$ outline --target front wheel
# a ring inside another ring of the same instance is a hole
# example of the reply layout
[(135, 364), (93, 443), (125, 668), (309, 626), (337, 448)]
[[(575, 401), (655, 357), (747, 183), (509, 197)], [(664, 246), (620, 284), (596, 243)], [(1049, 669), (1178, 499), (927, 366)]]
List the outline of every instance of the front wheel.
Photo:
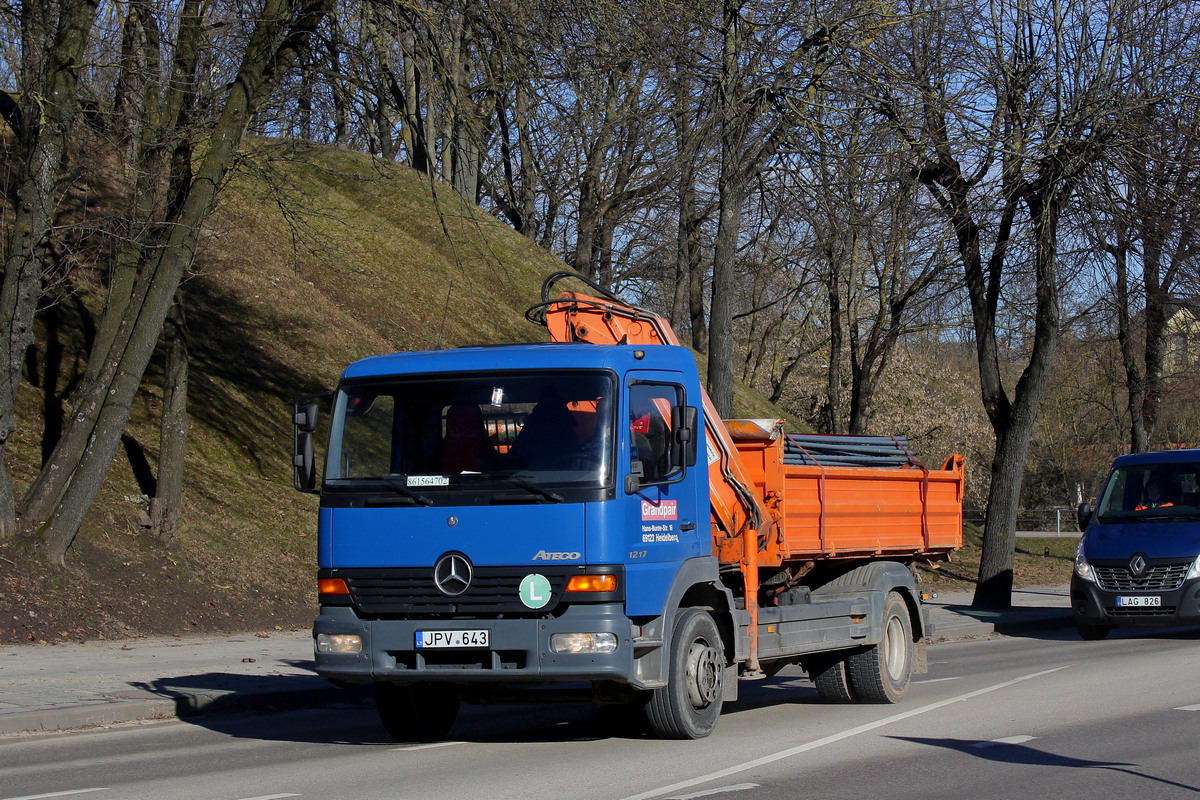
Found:
[(445, 738), (456, 721), (460, 705), (460, 699), (455, 685), (438, 683), (415, 685), (401, 685), (381, 682), (374, 685), (376, 707), (383, 726), (391, 736), (400, 741), (434, 742)]
[(884, 610), (883, 636), (880, 642), (852, 653), (846, 658), (850, 682), (855, 697), (859, 702), (878, 703), (896, 703), (906, 694), (911, 679), (914, 657), (914, 646), (911, 621), (907, 604), (897, 592), (890, 592), (886, 600)]
[(679, 739), (697, 739), (707, 737), (714, 729), (722, 707), (725, 664), (724, 649), (719, 630), (711, 616), (705, 611), (688, 608), (680, 611), (676, 617), (669, 655), (669, 673), (667, 686), (653, 691), (646, 706), (647, 719), (654, 734), (660, 738)]

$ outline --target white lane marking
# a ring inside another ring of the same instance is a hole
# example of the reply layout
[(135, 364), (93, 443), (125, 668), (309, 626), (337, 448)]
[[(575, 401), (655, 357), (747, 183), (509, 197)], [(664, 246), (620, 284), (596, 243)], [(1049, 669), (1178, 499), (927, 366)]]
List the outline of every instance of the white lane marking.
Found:
[(947, 677), (914, 681), (912, 682), (915, 684), (928, 684), (951, 681), (962, 680), (962, 676), (955, 676), (953, 677)]
[(1175, 708), (1174, 710), (1187, 711), (1200, 711), (1200, 704), (1195, 704), (1193, 705), (1183, 706)]
[(3, 800), (39, 800), (46, 798), (62, 797), (101, 791), (110, 791), (109, 787), (91, 788), (64, 791), (33, 795), (29, 795), (17, 797), (3, 798)]
[(676, 795), (668, 800), (694, 800), (698, 798), (722, 794), (727, 792), (742, 791), (759, 788), (759, 784), (749, 783), (744, 783), (727, 786), (686, 795)]
[(439, 742), (393, 748), (392, 751), (414, 751), (449, 746), (466, 744), (461, 741), (447, 741), (445, 742)]
[(744, 762), (740, 764), (668, 786), (627, 797), (622, 800), (647, 800), (702, 784), (721, 779), (798, 755), (867, 732), (956, 703), (966, 701), (1029, 680), (1045, 676), (1068, 668), (1074, 665), (1065, 665), (1027, 675), (894, 715), (766, 756)]
[(284, 798), (298, 797), (302, 795), (294, 793), (283, 793), (279, 794), (275, 794), (250, 798), (242, 798), (242, 800), (280, 800)]
[(1006, 745), (1012, 745), (1021, 744), (1038, 738), (1031, 735), (1015, 735), (1013, 736), (1000, 738), (993, 740), (977, 742), (969, 746), (974, 748), (981, 749), (997, 746)]

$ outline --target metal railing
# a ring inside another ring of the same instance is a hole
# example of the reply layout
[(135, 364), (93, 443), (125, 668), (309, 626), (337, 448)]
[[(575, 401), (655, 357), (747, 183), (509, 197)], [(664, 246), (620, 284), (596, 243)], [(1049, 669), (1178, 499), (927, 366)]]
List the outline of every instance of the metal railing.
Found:
[[(1075, 509), (1023, 509), (1018, 514), (1016, 529), (1018, 536), (1030, 534), (1045, 536), (1078, 537), (1080, 533), (1077, 526)], [(986, 510), (976, 509), (964, 509), (964, 522), (982, 526), (986, 516)]]

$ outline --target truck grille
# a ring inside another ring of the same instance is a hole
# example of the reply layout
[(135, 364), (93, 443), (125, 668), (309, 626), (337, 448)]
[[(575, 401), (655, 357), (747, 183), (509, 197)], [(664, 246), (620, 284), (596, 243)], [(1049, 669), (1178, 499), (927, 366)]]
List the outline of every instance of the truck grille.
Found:
[[(345, 579), (350, 590), (352, 604), (361, 618), (380, 618), (402, 619), (410, 616), (493, 617), (499, 615), (540, 617), (554, 611), (570, 576), (584, 572), (584, 566), (543, 566), (532, 567), (475, 567), (471, 585), (463, 594), (453, 597), (443, 595), (433, 583), (433, 568), (355, 569), (341, 569), (332, 571), (331, 575)], [(548, 578), (552, 590), (551, 599), (543, 608), (532, 610), (522, 603), (519, 596), (519, 584), (532, 571)]]
[(1150, 565), (1140, 577), (1135, 577), (1130, 571), (1127, 565), (1117, 566), (1107, 566), (1093, 565), (1098, 582), (1102, 589), (1109, 591), (1168, 591), (1179, 589), (1193, 561), (1179, 563)]

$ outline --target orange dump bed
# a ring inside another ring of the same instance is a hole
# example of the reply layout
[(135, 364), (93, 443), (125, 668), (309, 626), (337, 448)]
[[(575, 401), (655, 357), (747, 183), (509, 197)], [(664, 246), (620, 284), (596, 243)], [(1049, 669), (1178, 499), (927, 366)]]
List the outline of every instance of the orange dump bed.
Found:
[[(784, 437), (764, 431), (757, 436), (747, 431), (745, 421), (731, 421), (731, 433), (746, 471), (770, 512), (775, 524), (759, 542), (759, 564), (763, 566), (840, 557), (943, 557), (961, 545), (964, 469), (962, 456), (951, 456), (941, 468), (932, 470), (914, 466), (879, 468), (785, 464)], [(721, 556), (740, 557), (741, 548), (718, 547)]]

